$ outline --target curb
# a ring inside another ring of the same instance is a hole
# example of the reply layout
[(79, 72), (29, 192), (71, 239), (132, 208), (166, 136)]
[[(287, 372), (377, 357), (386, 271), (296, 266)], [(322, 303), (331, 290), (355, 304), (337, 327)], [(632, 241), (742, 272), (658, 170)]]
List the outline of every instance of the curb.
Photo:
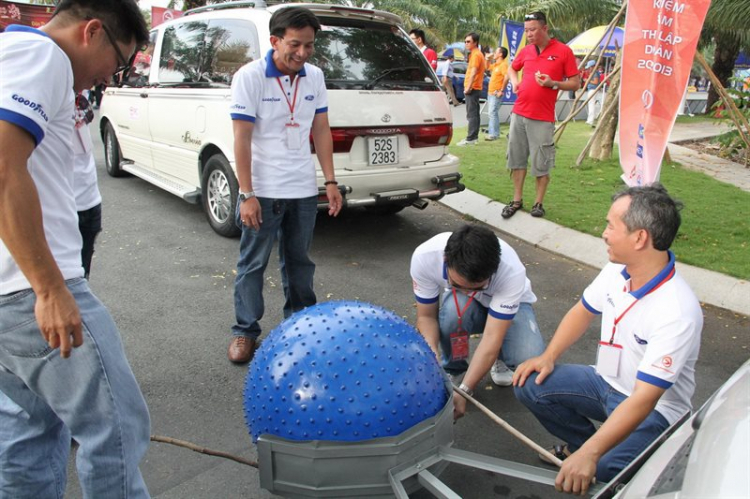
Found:
[[(601, 270), (608, 261), (603, 241), (599, 238), (563, 227), (544, 219), (531, 217), (528, 213), (520, 211), (511, 219), (502, 219), (501, 212), (504, 205), (466, 188), (463, 192), (444, 197), (440, 203), (458, 212), (468, 215), (498, 230), (509, 234), (535, 246)], [(719, 273), (677, 262), (677, 268), (701, 302), (735, 312), (746, 316), (750, 315), (750, 282), (738, 279)]]

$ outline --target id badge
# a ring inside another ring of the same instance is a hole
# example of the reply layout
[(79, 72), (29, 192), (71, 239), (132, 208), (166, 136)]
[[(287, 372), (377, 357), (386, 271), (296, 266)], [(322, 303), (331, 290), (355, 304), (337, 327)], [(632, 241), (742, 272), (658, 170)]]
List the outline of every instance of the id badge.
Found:
[(622, 346), (603, 341), (599, 345), (597, 358), (596, 371), (601, 375), (615, 377), (617, 377), (619, 372), (619, 363), (622, 350)]
[(469, 334), (465, 331), (459, 330), (450, 335), (452, 358), (453, 361), (467, 360), (469, 356)]
[(288, 123), (285, 125), (287, 140), (287, 145), (290, 150), (296, 150), (301, 148), (302, 144), (300, 133), (300, 126), (295, 123)]

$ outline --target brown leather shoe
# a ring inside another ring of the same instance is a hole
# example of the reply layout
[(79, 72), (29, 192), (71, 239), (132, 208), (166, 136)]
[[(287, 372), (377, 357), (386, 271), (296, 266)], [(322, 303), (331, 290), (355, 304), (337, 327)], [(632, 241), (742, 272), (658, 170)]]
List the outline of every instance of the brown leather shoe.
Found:
[(241, 336), (235, 336), (230, 343), (228, 350), (228, 359), (234, 363), (246, 363), (250, 361), (256, 349), (256, 341), (252, 338)]

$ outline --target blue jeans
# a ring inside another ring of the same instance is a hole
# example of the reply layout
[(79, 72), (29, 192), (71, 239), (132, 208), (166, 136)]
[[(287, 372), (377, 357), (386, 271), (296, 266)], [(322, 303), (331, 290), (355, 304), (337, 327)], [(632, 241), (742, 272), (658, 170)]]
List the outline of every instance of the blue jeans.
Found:
[(263, 222), (257, 231), (240, 223), (239, 202), (235, 221), (242, 229), (239, 258), (234, 293), (236, 323), (232, 329), (233, 336), (244, 336), (256, 339), (261, 335), (260, 321), (264, 313), (263, 287), (264, 274), (273, 247), (278, 237), (280, 267), (285, 300), (283, 312), (285, 318), (302, 309), (317, 303), (313, 287), (315, 264), (309, 257), (317, 211), (317, 196), (298, 199), (281, 199), (259, 198)]
[(499, 113), (502, 102), (502, 97), (498, 97), (489, 93), (488, 98), (488, 113), (489, 119), (487, 135), (493, 138), (499, 138), (500, 132), (500, 124)]
[[(504, 361), (509, 368), (513, 369), (526, 360), (542, 353), (544, 345), (532, 306), (522, 302), (505, 336), (498, 358)], [(458, 316), (452, 292), (450, 290), (443, 293), (439, 313), (440, 342), (442, 354), (442, 367), (451, 374), (459, 374), (464, 372), (469, 368), (466, 360), (452, 360), (452, 353), (450, 335), (458, 329)], [(471, 334), (481, 334), (484, 330), (485, 324), (487, 319), (488, 309), (473, 299), (471, 305), (462, 315), (461, 325), (463, 329)], [(458, 292), (457, 297), (462, 311), (469, 298), (466, 294)]]
[(40, 333), (34, 315), (35, 295), (31, 289), (0, 297), (0, 497), (24, 497), (63, 498), (66, 485), (66, 467), (72, 438), (79, 443), (76, 464), (83, 495), (87, 498), (141, 498), (149, 496), (138, 465), (149, 445), (150, 423), (147, 407), (124, 353), (119, 333), (107, 310), (90, 291), (86, 280), (78, 278), (66, 282), (78, 305), (83, 323), (83, 345), (73, 350), (69, 359), (61, 359), (58, 349), (51, 349)]
[[(613, 388), (590, 366), (562, 364), (557, 366), (541, 385), (536, 384), (536, 373), (529, 377), (523, 387), (515, 387), (515, 395), (536, 417), (551, 434), (567, 443), (572, 453), (580, 448), (597, 430), (591, 420), (603, 422), (627, 397)], [(628, 438), (602, 456), (597, 466), (596, 477), (599, 482), (608, 482), (635, 458), (669, 426), (667, 420), (660, 414), (655, 409)]]

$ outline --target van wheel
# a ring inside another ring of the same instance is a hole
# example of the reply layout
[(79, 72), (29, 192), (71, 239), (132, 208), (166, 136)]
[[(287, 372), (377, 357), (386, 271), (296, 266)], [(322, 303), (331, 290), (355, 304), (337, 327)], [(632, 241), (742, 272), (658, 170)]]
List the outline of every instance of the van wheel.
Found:
[(235, 223), (235, 214), (237, 203), (239, 187), (235, 176), (226, 158), (221, 154), (215, 154), (209, 158), (205, 165), (202, 177), (202, 202), (209, 224), (216, 233), (225, 237), (237, 237), (241, 231)]
[(113, 177), (122, 177), (127, 175), (127, 172), (121, 169), (120, 165), (121, 159), (121, 152), (117, 138), (114, 129), (109, 121), (105, 126), (104, 136), (105, 158), (105, 164), (107, 173)]
[(389, 204), (385, 205), (381, 205), (365, 206), (366, 210), (374, 214), (382, 216), (387, 216), (394, 215), (398, 213), (403, 210), (407, 206), (398, 204)]

